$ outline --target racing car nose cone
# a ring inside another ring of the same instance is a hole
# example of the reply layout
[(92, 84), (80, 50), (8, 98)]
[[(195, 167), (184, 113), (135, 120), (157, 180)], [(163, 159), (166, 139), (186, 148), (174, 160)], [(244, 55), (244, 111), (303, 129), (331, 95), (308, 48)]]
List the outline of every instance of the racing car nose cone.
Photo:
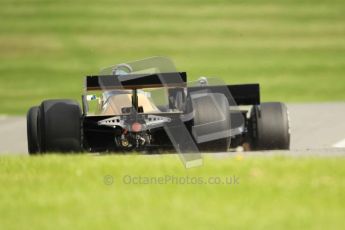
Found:
[(131, 131), (134, 132), (140, 132), (142, 129), (142, 125), (139, 123), (138, 122), (134, 122), (131, 127)]

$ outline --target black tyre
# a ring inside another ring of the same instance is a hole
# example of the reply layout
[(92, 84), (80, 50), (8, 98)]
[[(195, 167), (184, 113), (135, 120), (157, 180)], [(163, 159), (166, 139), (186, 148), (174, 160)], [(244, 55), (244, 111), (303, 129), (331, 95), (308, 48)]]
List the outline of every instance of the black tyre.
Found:
[(287, 108), (285, 104), (277, 102), (270, 102), (268, 103), (262, 103), (261, 105), (253, 107), (251, 118), (252, 122), (252, 134), (250, 146), (252, 150), (286, 150), (290, 148), (290, 144), (289, 122)]
[[(197, 98), (192, 99), (192, 103), (194, 111), (194, 124), (193, 129), (197, 128), (197, 135), (193, 131), (193, 135), (196, 140), (199, 150), (203, 152), (223, 152), (228, 150), (230, 143), (230, 123), (229, 104), (227, 98), (222, 94), (215, 94), (210, 94)], [(202, 136), (213, 138), (220, 135), (223, 138), (215, 139), (210, 141), (199, 143), (197, 136)]]
[(70, 100), (49, 100), (42, 102), (39, 112), (39, 132), (40, 144), (41, 152), (81, 152), (81, 110), (79, 105), (77, 102)]
[(37, 107), (31, 107), (28, 112), (27, 115), (27, 138), (28, 150), (29, 154), (36, 154), (39, 152), (38, 135), (37, 131), (38, 127), (37, 128), (38, 116), (38, 112), (39, 108)]

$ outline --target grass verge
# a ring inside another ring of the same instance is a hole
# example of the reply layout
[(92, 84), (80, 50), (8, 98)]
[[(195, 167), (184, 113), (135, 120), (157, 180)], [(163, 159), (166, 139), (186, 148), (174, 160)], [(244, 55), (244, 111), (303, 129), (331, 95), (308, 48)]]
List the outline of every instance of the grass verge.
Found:
[(186, 170), (182, 165), (177, 156), (142, 156), (138, 155), (124, 156), (68, 156), (49, 155), (34, 157), (0, 157), (0, 212), (2, 228), (7, 229), (137, 229), (220, 229), (228, 228), (247, 229), (342, 229), (345, 210), (345, 178), (344, 158), (244, 157), (205, 157), (204, 166)]

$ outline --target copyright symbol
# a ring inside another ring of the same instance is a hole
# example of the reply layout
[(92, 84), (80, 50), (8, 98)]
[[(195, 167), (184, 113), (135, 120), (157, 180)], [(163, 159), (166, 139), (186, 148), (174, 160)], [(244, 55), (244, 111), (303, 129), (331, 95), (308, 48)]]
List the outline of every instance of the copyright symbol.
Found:
[(105, 175), (107, 176), (104, 176), (104, 184), (107, 185), (112, 185), (114, 181), (114, 180), (113, 176), (109, 175)]

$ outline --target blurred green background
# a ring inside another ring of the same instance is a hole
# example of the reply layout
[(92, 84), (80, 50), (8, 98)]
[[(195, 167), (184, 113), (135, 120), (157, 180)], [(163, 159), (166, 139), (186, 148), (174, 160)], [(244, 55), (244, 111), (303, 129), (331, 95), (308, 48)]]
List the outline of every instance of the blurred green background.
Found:
[(263, 100), (294, 102), (338, 101), (345, 100), (345, 1), (341, 0), (322, 1), (318, 0), (308, 1), (302, 0), (279, 1), (275, 0), (249, 1), (243, 0), (233, 1), (217, 0), (213, 1), (193, 0), (150, 0), (146, 1), (102, 0), (98, 1), (84, 0), (0, 0), (0, 114), (24, 114), (29, 107), (49, 98), (72, 98), (79, 99), (83, 88), (83, 76), (98, 73), (100, 68), (114, 64), (158, 55), (167, 56), (174, 60), (177, 68), (188, 72), (190, 77), (195, 79), (199, 76), (220, 76), (229, 83), (239, 83), (258, 82), (262, 84), (262, 94)]

